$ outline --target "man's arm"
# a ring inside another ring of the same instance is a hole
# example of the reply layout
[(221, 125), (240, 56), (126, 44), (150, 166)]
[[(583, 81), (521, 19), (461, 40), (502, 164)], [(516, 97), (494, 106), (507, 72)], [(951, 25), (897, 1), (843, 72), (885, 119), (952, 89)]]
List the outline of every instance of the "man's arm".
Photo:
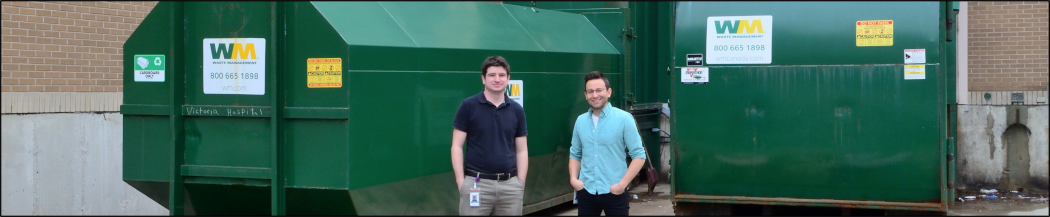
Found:
[(581, 167), (581, 162), (575, 159), (571, 158), (569, 160), (568, 167), (570, 175), (570, 183), (574, 189), (574, 190), (578, 191), (583, 189), (584, 187), (584, 183), (578, 179), (579, 172)]
[(645, 163), (645, 159), (641, 158), (633, 158), (628, 168), (626, 173), (622, 179), (617, 183), (611, 186), (610, 189), (611, 193), (618, 195), (623, 194), (627, 185), (631, 182), (640, 170)]
[(516, 157), (517, 175), (524, 185), (528, 171), (529, 159), (527, 140), (527, 133), (528, 135), (527, 124), (524, 109), (519, 106), (515, 106), (516, 115), (518, 120), (515, 138), (515, 147)]
[(568, 165), (569, 175), (570, 179), (570, 183), (576, 191), (582, 190), (584, 187), (584, 183), (578, 179), (581, 167), (582, 149), (582, 144), (577, 134), (575, 127), (574, 127), (571, 140), (570, 145), (569, 153), (570, 157)]
[(458, 129), (454, 129), (452, 137), (451, 158), (453, 170), (458, 190), (461, 187), (464, 180), (463, 159), (463, 144), (466, 138), (467, 133)]
[(635, 177), (645, 163), (645, 152), (635, 120), (633, 118), (625, 121), (625, 125), (623, 127), (623, 140), (630, 156), (632, 160), (623, 178), (617, 183), (610, 187), (610, 191), (614, 194), (618, 195), (623, 193), (626, 187)]
[(515, 137), (515, 147), (517, 162), (517, 176), (521, 179), (522, 183), (525, 183), (528, 170), (528, 156), (527, 140), (525, 136)]

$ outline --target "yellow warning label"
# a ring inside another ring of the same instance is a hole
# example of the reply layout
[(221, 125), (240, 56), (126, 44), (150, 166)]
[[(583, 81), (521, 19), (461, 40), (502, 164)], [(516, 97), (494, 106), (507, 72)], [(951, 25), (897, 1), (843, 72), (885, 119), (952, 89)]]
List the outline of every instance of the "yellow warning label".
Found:
[(856, 26), (856, 46), (893, 46), (893, 20), (870, 20), (868, 21), (857, 21)]
[(905, 65), (904, 72), (904, 79), (907, 80), (925, 79), (925, 65)]
[(341, 58), (309, 58), (307, 62), (307, 78), (308, 88), (340, 88), (342, 84), (341, 68)]

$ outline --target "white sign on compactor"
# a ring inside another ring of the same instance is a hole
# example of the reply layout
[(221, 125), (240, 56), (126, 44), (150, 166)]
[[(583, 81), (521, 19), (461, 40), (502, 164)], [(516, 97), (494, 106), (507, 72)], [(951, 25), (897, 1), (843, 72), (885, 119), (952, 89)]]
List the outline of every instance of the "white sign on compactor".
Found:
[(925, 64), (926, 60), (925, 49), (905, 49), (904, 52), (904, 63), (907, 64)]
[(134, 82), (165, 82), (165, 65), (166, 61), (164, 55), (157, 54), (153, 55), (134, 55)]
[(509, 97), (513, 100), (523, 107), (524, 107), (524, 98), (523, 80), (510, 80), (506, 88), (506, 92)]
[(904, 61), (905, 65), (904, 72), (905, 73), (904, 80), (921, 80), (925, 79), (925, 66), (926, 60), (925, 49), (904, 49)]
[(228, 94), (265, 95), (265, 81), (266, 63), (265, 59), (266, 45), (266, 39), (262, 38), (204, 38), (203, 43), (203, 60), (202, 64), (203, 74), (203, 93), (208, 94)]
[(681, 82), (684, 84), (706, 84), (709, 82), (708, 69), (707, 67), (686, 67), (681, 69)]
[(772, 56), (772, 33), (773, 27), (772, 16), (766, 15), (762, 16), (741, 16), (707, 17), (706, 64), (771, 64)]

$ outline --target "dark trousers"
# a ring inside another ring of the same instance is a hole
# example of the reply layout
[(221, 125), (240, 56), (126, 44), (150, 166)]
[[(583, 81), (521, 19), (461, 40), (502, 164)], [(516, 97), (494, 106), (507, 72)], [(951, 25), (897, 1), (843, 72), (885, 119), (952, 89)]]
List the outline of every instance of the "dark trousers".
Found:
[(584, 189), (576, 192), (578, 212), (578, 216), (600, 216), (603, 210), (606, 216), (628, 216), (629, 212), (629, 193), (625, 191), (622, 195), (615, 195), (611, 193), (596, 195), (591, 194)]

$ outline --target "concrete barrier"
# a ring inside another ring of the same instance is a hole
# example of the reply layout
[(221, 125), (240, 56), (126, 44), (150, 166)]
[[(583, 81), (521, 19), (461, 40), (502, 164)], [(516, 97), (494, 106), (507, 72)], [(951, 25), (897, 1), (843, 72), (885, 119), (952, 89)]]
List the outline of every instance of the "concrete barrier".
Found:
[(51, 113), (47, 114), (2, 114), (2, 191), (2, 215), (166, 215), (169, 211), (122, 181), (122, 116), (117, 113)]
[(1016, 105), (1012, 106), (994, 105), (960, 105), (958, 116), (958, 175), (959, 189), (976, 188), (993, 188), (1014, 190), (1020, 187), (1047, 191), (1048, 177), (1048, 130), (1048, 106), (1032, 106)]

